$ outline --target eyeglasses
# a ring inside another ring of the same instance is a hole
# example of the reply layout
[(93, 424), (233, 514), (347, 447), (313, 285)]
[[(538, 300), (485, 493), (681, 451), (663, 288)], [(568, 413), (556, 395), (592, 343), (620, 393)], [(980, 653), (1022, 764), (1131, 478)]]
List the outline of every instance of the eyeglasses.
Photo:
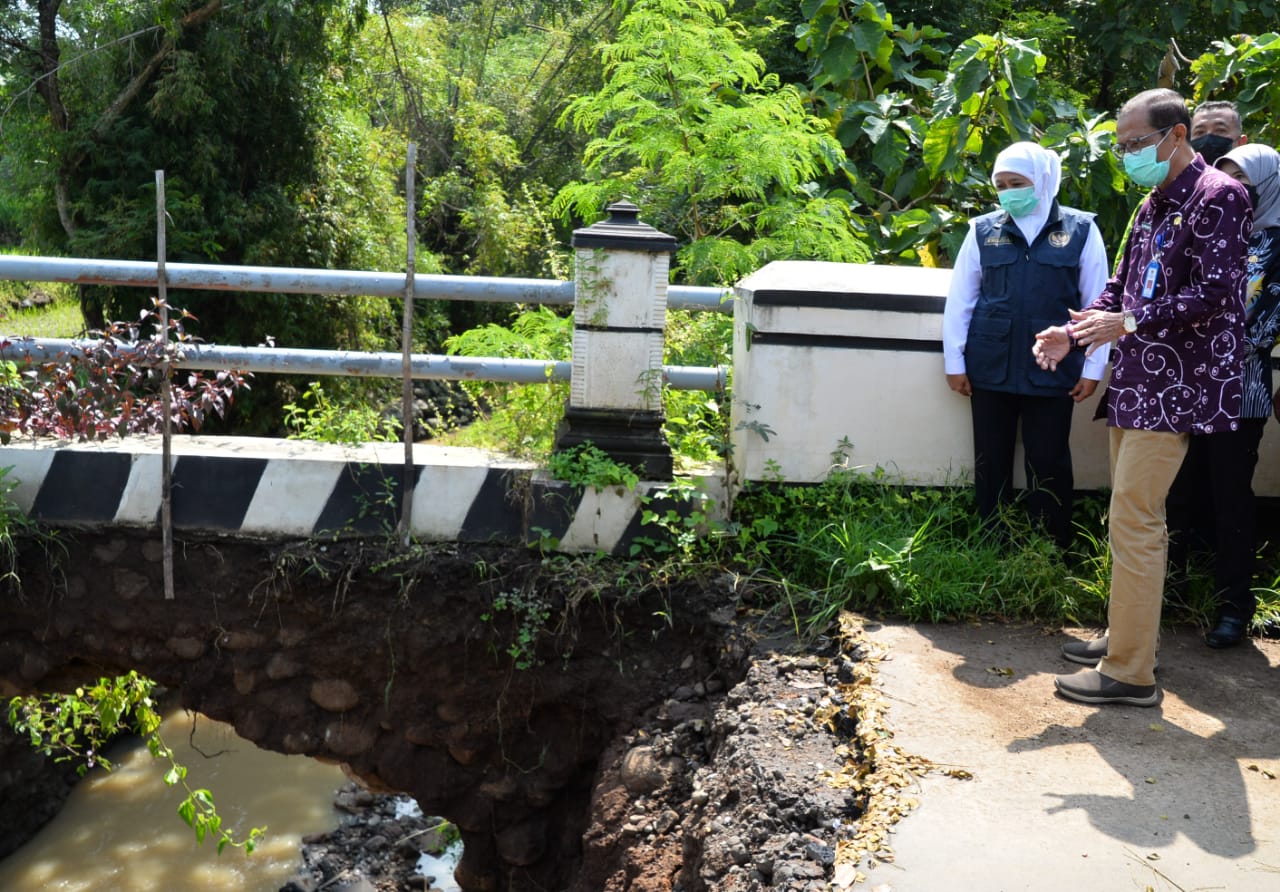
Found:
[(1125, 154), (1137, 152), (1146, 147), (1152, 138), (1159, 134), (1167, 135), (1168, 131), (1172, 129), (1172, 124), (1171, 126), (1152, 131), (1145, 135), (1129, 140), (1124, 143), (1117, 143), (1111, 147), (1111, 151), (1116, 158), (1122, 160)]

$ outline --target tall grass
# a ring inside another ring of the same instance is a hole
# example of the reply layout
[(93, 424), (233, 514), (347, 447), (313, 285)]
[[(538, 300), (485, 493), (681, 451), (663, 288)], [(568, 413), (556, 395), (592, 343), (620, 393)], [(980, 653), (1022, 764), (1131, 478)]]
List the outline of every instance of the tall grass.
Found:
[(5, 335), (41, 338), (73, 338), (82, 335), (85, 329), (84, 319), (77, 299), (73, 296), (69, 299), (59, 299), (48, 305), (19, 309), (0, 320), (0, 329)]
[[(68, 284), (0, 280), (0, 334), (8, 336), (24, 336), (50, 338), (72, 338), (84, 333), (84, 324), (75, 287)], [(22, 253), (18, 249), (4, 248), (0, 253), (9, 254)], [(23, 303), (38, 298), (38, 305), (24, 307)]]
[[(976, 523), (972, 487), (910, 487), (896, 484), (885, 474), (835, 470), (825, 482), (809, 487), (758, 485), (744, 492), (735, 505), (739, 565), (773, 591), (778, 604), (791, 613), (798, 630), (822, 630), (844, 609), (910, 621), (1029, 620), (1052, 624), (1105, 625), (1111, 566), (1106, 531), (1106, 501), (1095, 495), (1077, 501), (1075, 539), (1066, 553), (1031, 524), (1017, 502), (993, 526)], [(1164, 618), (1170, 622), (1209, 623), (1215, 609), (1212, 580), (1200, 565), (1194, 565), (1184, 583), (1166, 599)], [(1280, 598), (1273, 586), (1259, 588), (1259, 622), (1278, 613)]]

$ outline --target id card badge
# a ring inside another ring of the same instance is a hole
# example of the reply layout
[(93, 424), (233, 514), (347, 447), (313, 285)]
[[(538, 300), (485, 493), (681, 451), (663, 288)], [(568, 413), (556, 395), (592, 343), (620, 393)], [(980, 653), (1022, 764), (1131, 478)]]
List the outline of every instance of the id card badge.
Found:
[(1152, 300), (1158, 279), (1160, 267), (1158, 260), (1154, 259), (1148, 265), (1143, 275), (1142, 294), (1142, 298), (1146, 300)]

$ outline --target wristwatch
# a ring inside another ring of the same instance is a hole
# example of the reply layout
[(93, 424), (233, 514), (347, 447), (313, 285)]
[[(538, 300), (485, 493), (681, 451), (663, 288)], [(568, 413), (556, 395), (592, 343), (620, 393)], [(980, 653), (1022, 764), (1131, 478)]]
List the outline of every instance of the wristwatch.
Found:
[(1126, 334), (1131, 334), (1137, 331), (1137, 321), (1134, 312), (1126, 310), (1123, 314), (1123, 329)]

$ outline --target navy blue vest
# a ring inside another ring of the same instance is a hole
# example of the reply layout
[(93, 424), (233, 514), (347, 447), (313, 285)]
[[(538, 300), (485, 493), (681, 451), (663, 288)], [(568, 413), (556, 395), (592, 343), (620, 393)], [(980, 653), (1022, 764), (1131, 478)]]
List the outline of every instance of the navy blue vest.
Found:
[(1084, 361), (1084, 351), (1072, 351), (1053, 372), (1040, 369), (1031, 354), (1035, 334), (1051, 325), (1061, 325), (1069, 320), (1068, 310), (1079, 306), (1079, 264), (1094, 215), (1055, 204), (1045, 225), (1032, 244), (1028, 245), (1013, 219), (1002, 209), (976, 218), (974, 227), (982, 270), (981, 292), (968, 331), (965, 349), (966, 372), (973, 387), (1025, 395), (1062, 396), (1079, 380)]

